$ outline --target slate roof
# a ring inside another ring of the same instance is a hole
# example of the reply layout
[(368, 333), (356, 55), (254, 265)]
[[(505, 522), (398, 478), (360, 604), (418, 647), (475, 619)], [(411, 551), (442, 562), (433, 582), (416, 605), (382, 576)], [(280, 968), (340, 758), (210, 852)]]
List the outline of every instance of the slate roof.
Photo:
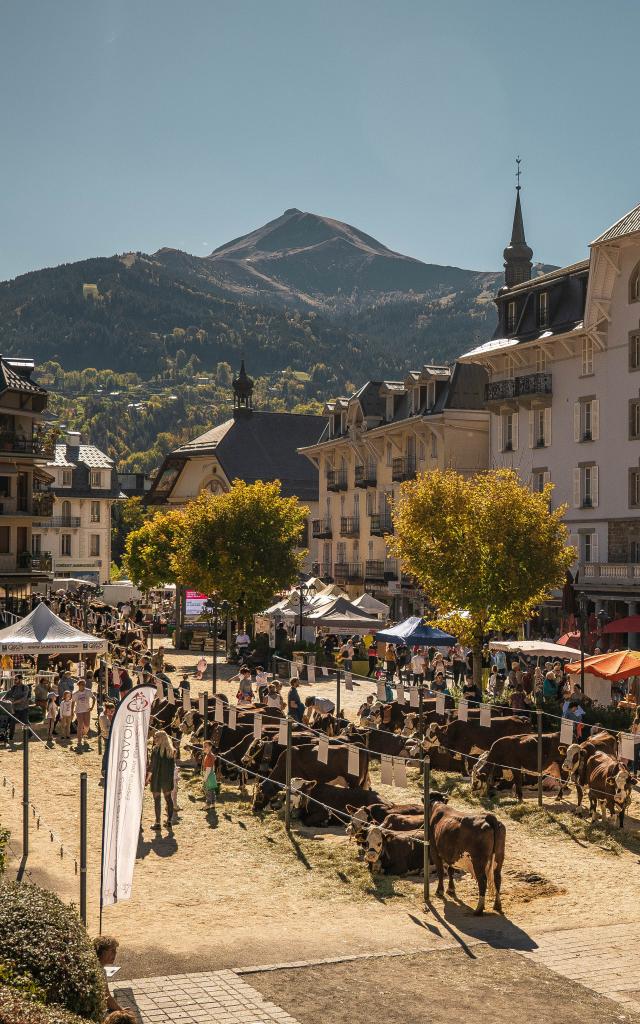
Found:
[(76, 448), (64, 443), (55, 444), (54, 459), (46, 465), (69, 468), (74, 467), (80, 463), (84, 463), (91, 468), (99, 468), (110, 469), (113, 465), (113, 460), (95, 446), (89, 445), (80, 445)]
[[(33, 370), (33, 360), (23, 359), (12, 360), (6, 357), (0, 357), (0, 390), (9, 390), (39, 395), (45, 395), (46, 391), (28, 378), (28, 374)], [(18, 368), (24, 369), (24, 373), (18, 372)]]
[(640, 231), (640, 204), (622, 217), (611, 226), (591, 243), (592, 245), (611, 240)]

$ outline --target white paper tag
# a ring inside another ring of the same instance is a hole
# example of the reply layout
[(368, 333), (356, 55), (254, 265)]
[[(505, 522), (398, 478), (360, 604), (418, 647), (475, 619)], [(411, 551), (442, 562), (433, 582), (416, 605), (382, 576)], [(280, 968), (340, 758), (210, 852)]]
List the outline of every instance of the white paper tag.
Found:
[(329, 669), (325, 666), (321, 666), (321, 671), (322, 675), (326, 677), (329, 673)]
[(237, 711), (235, 707), (230, 707), (228, 714), (228, 726), (230, 729), (235, 731), (237, 726)]
[(344, 676), (345, 686), (346, 690), (353, 691), (353, 677), (351, 671), (346, 671)]
[(480, 713), (479, 718), (480, 726), (485, 727), (491, 727), (491, 706), (487, 704), (481, 704), (480, 707)]
[(205, 698), (204, 694), (200, 694), (198, 700), (198, 709), (200, 714), (204, 716), (205, 712)]
[(169, 705), (175, 706), (176, 702), (173, 687), (171, 684), (168, 684), (167, 689), (167, 701)]
[(309, 683), (315, 683), (316, 679), (316, 670), (315, 665), (307, 665), (307, 679)]
[(633, 761), (635, 754), (634, 734), (629, 734), (621, 733), (619, 737), (619, 757)]
[(183, 708), (186, 712), (191, 710), (191, 704), (190, 691), (183, 689), (182, 694), (182, 698)]
[(419, 692), (417, 687), (411, 686), (409, 691), (410, 695), (410, 708), (419, 708), (419, 702), (420, 704), (419, 696)]
[(254, 719), (253, 732), (254, 738), (259, 739), (262, 735), (262, 714), (255, 714)]
[(78, 678), (85, 678), (86, 670), (85, 661), (78, 661)]
[(222, 700), (216, 698), (215, 703), (215, 709), (214, 720), (219, 723), (224, 724), (224, 706)]
[(407, 784), (406, 762), (404, 760), (393, 758), (393, 783), (395, 787), (406, 788)]
[(286, 719), (282, 719), (279, 723), (278, 728), (278, 737), (277, 741), (279, 745), (283, 746), (287, 746), (287, 732), (288, 732)]
[(570, 745), (573, 741), (574, 723), (567, 719), (562, 719), (560, 729), (560, 743)]
[(329, 741), (327, 736), (319, 736), (317, 757), (319, 761), (325, 764), (328, 764), (328, 759)]
[(398, 704), (404, 706), (405, 704), (405, 696), (404, 685), (401, 683), (399, 683), (396, 692), (396, 699)]
[(357, 747), (349, 746), (348, 751), (348, 774), (357, 778), (359, 777), (360, 763), (360, 749)]
[(458, 719), (461, 721), (468, 721), (468, 702), (465, 700), (460, 700), (458, 704)]
[(437, 714), (443, 716), (445, 715), (446, 705), (445, 694), (436, 694), (436, 700), (435, 709)]
[(160, 680), (156, 681), (156, 699), (160, 700), (164, 700), (164, 691), (163, 686)]
[(385, 683), (380, 679), (377, 683), (377, 696), (378, 700), (384, 703), (386, 699)]
[(382, 755), (381, 760), (381, 783), (384, 785), (393, 785), (393, 772), (392, 757), (388, 755)]

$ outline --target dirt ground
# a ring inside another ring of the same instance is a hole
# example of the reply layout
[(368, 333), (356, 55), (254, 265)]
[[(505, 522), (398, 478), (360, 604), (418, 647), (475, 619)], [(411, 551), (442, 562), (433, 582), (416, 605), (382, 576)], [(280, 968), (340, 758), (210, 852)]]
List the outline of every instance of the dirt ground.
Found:
[[(298, 830), (288, 839), (279, 815), (255, 816), (233, 787), (225, 787), (215, 812), (205, 811), (199, 783), (184, 780), (180, 792), (181, 815), (172, 835), (151, 833), (151, 797), (146, 796), (132, 900), (105, 910), (103, 930), (119, 937), (122, 978), (302, 960), (387, 950), (437, 948), (466, 937), (498, 938), (517, 949), (532, 948), (531, 933), (576, 925), (576, 906), (589, 907), (590, 925), (637, 920), (638, 810), (636, 803), (623, 836), (604, 826), (591, 826), (575, 815), (571, 806), (538, 812), (531, 793), (524, 809), (516, 807), (512, 797), (502, 797), (495, 810), (507, 823), (507, 848), (503, 887), (504, 918), (490, 913), (479, 921), (469, 913), (476, 900), (475, 881), (463, 874), (458, 881), (459, 902), (435, 902), (433, 913), (424, 914), (421, 879), (372, 879), (343, 832)], [(89, 775), (89, 931), (97, 932), (102, 798), (96, 740), (91, 751), (81, 755), (58, 746), (51, 750), (35, 742), (31, 747), (31, 799), (37, 811), (32, 820), (29, 868), (33, 880), (57, 891), (65, 900), (78, 902), (78, 878), (73, 867), (78, 851), (79, 771)], [(0, 821), (12, 830), (9, 876), (14, 875), (21, 852), (21, 753), (0, 751)], [(469, 801), (468, 784), (455, 777), (438, 781), (452, 788), (451, 803), (461, 806)], [(370, 688), (367, 684), (347, 696), (347, 708), (359, 705)], [(412, 780), (408, 790), (387, 790), (396, 799), (414, 799), (418, 791)], [(194, 665), (194, 656), (170, 656), (179, 664)], [(314, 692), (331, 693), (335, 684), (317, 684)], [(234, 696), (235, 684), (225, 683), (222, 688)], [(374, 770), (373, 786), (384, 790)]]
[(376, 959), (247, 975), (247, 981), (269, 1000), (281, 1006), (304, 1024), (315, 1024), (323, 1020), (331, 1020), (332, 1024), (351, 1024), (355, 1021), (385, 1020), (385, 1024), (404, 1024), (408, 1021), (427, 1021), (431, 1024), (451, 1024), (453, 1011), (457, 1024), (477, 1024), (478, 1019), (489, 1019), (495, 1024), (534, 1024), (551, 1017), (550, 1008), (554, 1005), (564, 1024), (608, 1024), (639, 1021), (640, 1017), (587, 989), (527, 960), (516, 953), (476, 945), (468, 951), (452, 950), (422, 955)]

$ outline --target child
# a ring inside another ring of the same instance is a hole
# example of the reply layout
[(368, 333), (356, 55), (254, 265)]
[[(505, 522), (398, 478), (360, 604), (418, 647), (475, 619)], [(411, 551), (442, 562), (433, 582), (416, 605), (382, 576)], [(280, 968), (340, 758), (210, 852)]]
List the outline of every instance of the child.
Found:
[(71, 691), (64, 690), (60, 706), (60, 715), (61, 739), (69, 742), (71, 733), (71, 726), (73, 711), (73, 703), (71, 697)]
[(46, 715), (46, 720), (48, 724), (48, 732), (47, 741), (48, 745), (52, 745), (55, 725), (58, 713), (57, 696), (55, 692), (52, 691), (47, 694)]
[(205, 740), (203, 744), (203, 751), (204, 751), (202, 764), (203, 780), (203, 788), (205, 796), (205, 805), (208, 807), (214, 806), (216, 801), (216, 793), (218, 786), (215, 770), (215, 758), (211, 741)]

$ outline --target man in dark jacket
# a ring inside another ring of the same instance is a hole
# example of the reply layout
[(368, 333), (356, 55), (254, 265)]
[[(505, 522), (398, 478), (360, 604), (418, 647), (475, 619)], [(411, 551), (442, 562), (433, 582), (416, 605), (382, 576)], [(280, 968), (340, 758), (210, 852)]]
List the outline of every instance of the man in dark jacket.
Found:
[(304, 704), (298, 692), (297, 683), (297, 679), (291, 679), (290, 688), (287, 699), (287, 708), (289, 716), (298, 722), (302, 722), (304, 711)]
[(22, 676), (17, 675), (12, 686), (6, 695), (5, 700), (11, 705), (10, 709), (11, 715), (8, 728), (8, 736), (10, 747), (14, 749), (14, 740), (16, 724), (16, 720), (22, 724), (23, 728), (28, 725), (29, 705), (31, 701), (31, 689), (29, 685), (23, 683)]

